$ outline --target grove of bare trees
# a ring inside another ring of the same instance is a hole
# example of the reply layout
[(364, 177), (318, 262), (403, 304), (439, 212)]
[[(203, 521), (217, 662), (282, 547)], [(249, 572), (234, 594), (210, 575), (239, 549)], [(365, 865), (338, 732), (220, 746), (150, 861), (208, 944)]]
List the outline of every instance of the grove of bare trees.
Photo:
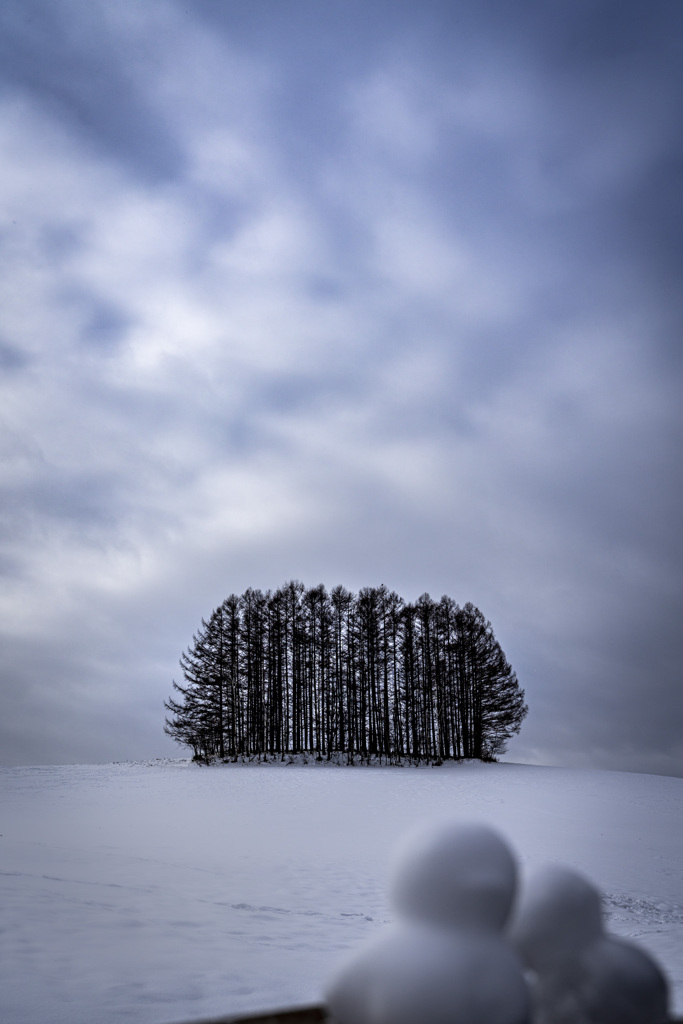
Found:
[(166, 734), (192, 750), (196, 759), (207, 760), (260, 756), (285, 758), (289, 754), (310, 753), (321, 759), (343, 754), (349, 763), (373, 758), (393, 763), (469, 758), (493, 759), (519, 729), (527, 711), (522, 690), (484, 615), (469, 602), (461, 608), (447, 595), (436, 602), (426, 593), (410, 604), (384, 586), (363, 588), (355, 595), (338, 585), (328, 592), (322, 584), (308, 589), (294, 579), (274, 592), (248, 589), (241, 596), (231, 595), (203, 623), (180, 660), (183, 683), (174, 682), (174, 695), (167, 702)]

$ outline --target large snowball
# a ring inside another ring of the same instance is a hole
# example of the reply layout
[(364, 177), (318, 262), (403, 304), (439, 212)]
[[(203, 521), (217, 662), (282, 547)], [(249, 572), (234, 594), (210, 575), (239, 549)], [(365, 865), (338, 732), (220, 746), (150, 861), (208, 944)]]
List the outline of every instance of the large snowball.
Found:
[(602, 935), (602, 914), (600, 894), (594, 886), (572, 869), (555, 864), (539, 870), (522, 889), (521, 896), (509, 929), (510, 940), (526, 965), (540, 974), (561, 969), (563, 964), (575, 960), (583, 949)]
[(517, 871), (512, 853), (500, 835), (489, 827), (478, 824), (458, 824), (453, 822), (423, 829), (412, 836), (400, 849), (391, 887), (391, 896), (394, 907), (401, 915), (413, 920), (460, 927), (482, 927), (500, 930), (506, 922), (514, 899)]
[(359, 951), (334, 979), (326, 994), (328, 1008), (336, 1024), (528, 1024), (530, 1017), (529, 998), (520, 963), (508, 946), (494, 933), (478, 930), (474, 932), (404, 922), (387, 929), (372, 943)]
[(578, 992), (580, 1002), (587, 1019), (598, 1024), (664, 1024), (668, 1019), (668, 988), (666, 979), (656, 963), (640, 948), (624, 940), (611, 937), (603, 937), (586, 949), (581, 958), (581, 977)]

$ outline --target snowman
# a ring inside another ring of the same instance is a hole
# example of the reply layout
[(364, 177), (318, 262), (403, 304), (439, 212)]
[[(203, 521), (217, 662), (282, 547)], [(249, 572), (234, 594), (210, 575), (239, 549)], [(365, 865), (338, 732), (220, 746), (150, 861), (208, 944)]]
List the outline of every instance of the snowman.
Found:
[(633, 944), (606, 934), (603, 925), (601, 899), (598, 890), (579, 874), (568, 867), (550, 865), (536, 872), (524, 888), (509, 928), (509, 937), (527, 969), (535, 1005), (534, 1019), (539, 1024), (664, 1024), (668, 1019), (668, 995), (666, 979), (655, 962), (643, 951)]
[(393, 874), (389, 895), (397, 920), (351, 958), (331, 981), (326, 994), (328, 1008), (336, 1024), (530, 1024), (530, 997), (520, 961), (503, 935), (515, 895), (517, 871), (513, 855), (499, 834), (485, 825), (445, 823), (417, 833), (402, 847)]

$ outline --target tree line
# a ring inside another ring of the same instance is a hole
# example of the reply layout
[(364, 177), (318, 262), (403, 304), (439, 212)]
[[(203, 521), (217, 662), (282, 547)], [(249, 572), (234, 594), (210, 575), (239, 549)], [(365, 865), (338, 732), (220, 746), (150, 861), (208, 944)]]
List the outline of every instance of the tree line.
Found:
[(174, 694), (167, 702), (166, 733), (203, 760), (310, 753), (321, 759), (344, 753), (349, 763), (374, 757), (389, 763), (469, 758), (492, 759), (504, 750), (507, 739), (518, 732), (528, 710), (518, 680), (482, 612), (470, 603), (460, 607), (447, 595), (436, 602), (427, 593), (411, 604), (383, 586), (364, 588), (354, 595), (340, 585), (328, 592), (322, 584), (308, 589), (294, 579), (273, 592), (249, 588), (240, 596), (230, 594), (202, 625), (179, 660), (184, 682), (173, 681)]

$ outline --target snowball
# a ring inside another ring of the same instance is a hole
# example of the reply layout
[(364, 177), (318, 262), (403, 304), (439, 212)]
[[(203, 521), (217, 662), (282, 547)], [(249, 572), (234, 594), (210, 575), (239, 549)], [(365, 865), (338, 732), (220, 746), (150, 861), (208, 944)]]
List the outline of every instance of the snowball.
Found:
[(401, 847), (391, 886), (391, 900), (399, 913), (409, 919), (452, 926), (502, 929), (508, 917), (514, 897), (517, 873), (515, 861), (509, 848), (497, 832), (487, 826), (476, 824), (460, 824), (450, 822), (419, 831)]
[(640, 948), (625, 940), (605, 936), (586, 949), (581, 958), (581, 975), (578, 991), (579, 1000), (586, 1017), (596, 1024), (664, 1024), (668, 1019), (668, 987), (666, 979), (656, 963)]
[(491, 1024), (530, 1024), (529, 997), (520, 962), (507, 945), (494, 932), (458, 930), (406, 921), (389, 928), (354, 956), (334, 979), (326, 994), (328, 1008), (336, 1024)]
[(572, 869), (555, 864), (539, 870), (522, 889), (521, 898), (513, 916), (509, 930), (509, 938), (525, 964), (539, 974), (561, 971), (579, 956), (583, 949), (602, 935), (602, 911), (600, 894), (594, 886)]

